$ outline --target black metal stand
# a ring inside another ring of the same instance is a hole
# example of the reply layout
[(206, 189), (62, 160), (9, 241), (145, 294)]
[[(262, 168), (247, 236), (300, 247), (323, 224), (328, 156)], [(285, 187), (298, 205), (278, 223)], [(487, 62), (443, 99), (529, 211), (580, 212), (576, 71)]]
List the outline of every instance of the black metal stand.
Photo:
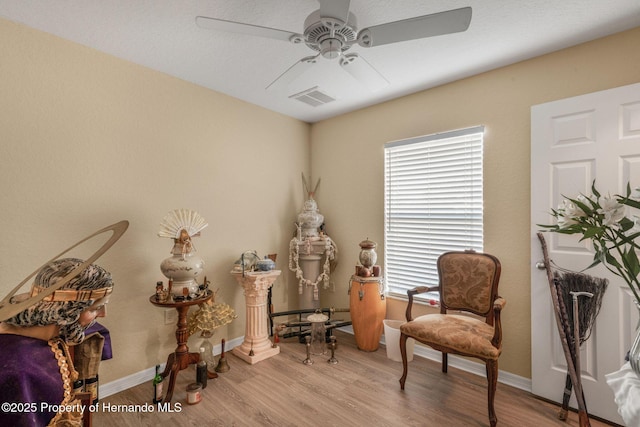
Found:
[(332, 319), (331, 316), (337, 312), (349, 312), (349, 309), (323, 308), (319, 309), (306, 309), (277, 312), (270, 313), (269, 317), (271, 327), (270, 330), (273, 335), (273, 319), (277, 317), (297, 315), (297, 321), (291, 321), (278, 324), (282, 326), (293, 329), (293, 330), (282, 335), (283, 338), (298, 336), (300, 343), (305, 343), (305, 337), (311, 333), (311, 322), (302, 319), (304, 314), (311, 314), (319, 311), (328, 316), (327, 322), (325, 322), (326, 328), (326, 342), (330, 342), (331, 330), (338, 327), (347, 326), (352, 324), (352, 322), (338, 319)]

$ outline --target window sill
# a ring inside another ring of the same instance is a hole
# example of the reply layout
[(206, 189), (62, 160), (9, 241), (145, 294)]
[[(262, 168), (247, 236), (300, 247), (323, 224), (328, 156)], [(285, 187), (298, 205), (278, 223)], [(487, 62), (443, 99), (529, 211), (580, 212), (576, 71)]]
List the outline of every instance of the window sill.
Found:
[[(414, 296), (414, 304), (427, 306), (434, 307), (439, 307), (439, 296), (437, 292), (428, 293), (421, 297)], [(408, 296), (396, 293), (389, 293), (385, 296), (395, 300), (407, 302), (408, 300)]]

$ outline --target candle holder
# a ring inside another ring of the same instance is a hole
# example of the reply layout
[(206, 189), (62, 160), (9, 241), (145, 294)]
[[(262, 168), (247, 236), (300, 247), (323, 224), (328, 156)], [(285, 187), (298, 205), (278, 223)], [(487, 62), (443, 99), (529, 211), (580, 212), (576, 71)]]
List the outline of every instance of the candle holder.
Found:
[(310, 335), (305, 337), (306, 345), (306, 358), (307, 359), (303, 360), (303, 364), (307, 365), (311, 365), (314, 363), (313, 362), (310, 357), (311, 353), (311, 339)]
[(339, 362), (338, 361), (335, 357), (335, 351), (337, 346), (336, 337), (332, 335), (330, 337), (330, 342), (327, 347), (329, 347), (331, 352), (331, 358), (326, 361), (330, 364), (336, 364)]

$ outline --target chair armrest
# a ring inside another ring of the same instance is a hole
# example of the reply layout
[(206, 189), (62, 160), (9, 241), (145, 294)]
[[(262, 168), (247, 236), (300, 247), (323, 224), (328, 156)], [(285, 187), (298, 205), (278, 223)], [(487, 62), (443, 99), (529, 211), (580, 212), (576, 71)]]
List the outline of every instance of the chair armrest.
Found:
[(499, 296), (494, 301), (493, 307), (494, 315), (494, 335), (491, 342), (494, 347), (499, 348), (501, 347), (502, 332), (501, 321), (501, 312), (506, 304), (506, 300)]
[(414, 288), (407, 291), (408, 301), (406, 312), (406, 320), (411, 322), (412, 318), (412, 311), (413, 299), (414, 295), (422, 293), (437, 291), (439, 290), (439, 286), (419, 286)]

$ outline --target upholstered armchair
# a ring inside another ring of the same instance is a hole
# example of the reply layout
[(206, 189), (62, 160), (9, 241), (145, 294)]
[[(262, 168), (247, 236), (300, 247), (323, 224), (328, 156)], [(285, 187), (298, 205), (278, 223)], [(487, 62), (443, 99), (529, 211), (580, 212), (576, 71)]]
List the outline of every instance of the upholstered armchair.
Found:
[[(417, 341), (442, 352), (442, 372), (447, 373), (448, 353), (477, 358), (485, 362), (488, 382), (488, 410), (491, 427), (498, 423), (494, 408), (494, 400), (498, 374), (498, 359), (501, 353), (502, 332), (500, 314), (507, 301), (497, 295), (501, 268), (499, 260), (494, 256), (473, 251), (448, 252), (441, 255), (437, 262), (439, 281), (439, 286), (420, 286), (408, 291), (408, 302), (406, 314), (407, 322), (400, 327), (400, 348), (403, 365), (403, 374), (399, 381), (403, 391), (408, 371), (406, 344), (407, 338), (413, 338)], [(415, 294), (438, 290), (440, 297), (440, 313), (425, 315), (412, 319), (412, 308)]]

